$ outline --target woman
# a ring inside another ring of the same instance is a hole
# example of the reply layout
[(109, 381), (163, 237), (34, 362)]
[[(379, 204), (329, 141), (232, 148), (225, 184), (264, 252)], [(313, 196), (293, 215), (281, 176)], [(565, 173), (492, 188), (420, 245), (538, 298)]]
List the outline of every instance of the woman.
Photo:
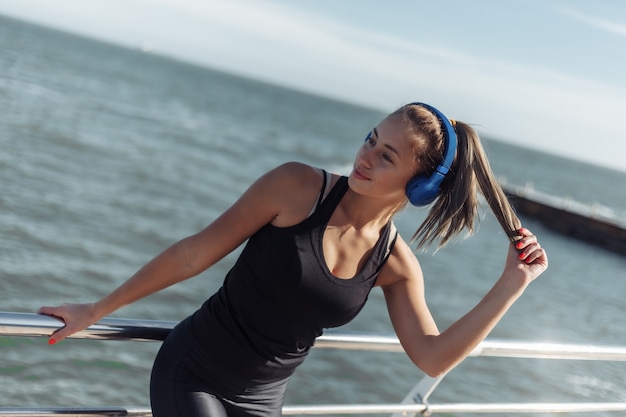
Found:
[[(348, 323), (360, 311), (372, 287), (379, 286), (383, 290), (393, 326), (404, 349), (412, 361), (430, 376), (442, 375), (460, 362), (482, 341), (529, 284), (547, 268), (548, 258), (533, 234), (521, 227), (491, 171), (476, 133), (466, 124), (450, 121), (436, 109), (423, 103), (411, 103), (392, 113), (370, 132), (356, 157), (350, 177), (341, 177), (298, 163), (287, 163), (263, 175), (223, 214), (203, 230), (174, 244), (139, 270), (132, 278), (98, 302), (41, 308), (39, 312), (60, 318), (66, 325), (52, 334), (51, 344), (89, 326), (120, 307), (202, 272), (247, 240), (246, 246), (220, 288), (200, 309), (179, 324), (166, 339), (156, 359), (151, 380), (151, 399), (154, 416), (280, 416), (287, 381), (324, 329)], [(476, 192), (479, 187), (511, 241), (504, 269), (497, 282), (477, 306), (440, 334), (425, 303), (422, 271), (414, 253), (392, 224), (392, 217), (408, 203), (422, 206), (434, 202), (426, 219), (413, 237), (420, 246), (436, 242), (440, 247), (466, 228), (471, 233), (478, 205)]]

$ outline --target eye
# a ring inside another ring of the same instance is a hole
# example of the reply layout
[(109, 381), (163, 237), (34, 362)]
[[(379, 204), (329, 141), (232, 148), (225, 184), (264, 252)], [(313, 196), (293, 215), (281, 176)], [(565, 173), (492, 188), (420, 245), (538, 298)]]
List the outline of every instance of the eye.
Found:
[(370, 131), (367, 135), (364, 142), (367, 143), (372, 146), (375, 145), (375, 141), (372, 137), (372, 132)]

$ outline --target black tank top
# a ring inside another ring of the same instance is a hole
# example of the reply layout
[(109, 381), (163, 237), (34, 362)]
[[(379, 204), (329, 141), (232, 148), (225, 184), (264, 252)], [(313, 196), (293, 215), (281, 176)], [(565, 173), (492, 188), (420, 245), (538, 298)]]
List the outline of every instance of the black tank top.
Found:
[(388, 257), (390, 224), (385, 226), (366, 264), (356, 276), (350, 279), (337, 278), (329, 270), (323, 256), (322, 238), (329, 219), (348, 188), (347, 177), (341, 177), (328, 195), (308, 218), (294, 226), (282, 228), (267, 224), (250, 238), (237, 261), (226, 277), (222, 287), (205, 303), (193, 317), (193, 330), (201, 347), (201, 351), (213, 373), (218, 373), (221, 378), (252, 381), (259, 384), (269, 384), (287, 378), (304, 359), (315, 340), (325, 329), (345, 324), (354, 318), (364, 305), (381, 267)]

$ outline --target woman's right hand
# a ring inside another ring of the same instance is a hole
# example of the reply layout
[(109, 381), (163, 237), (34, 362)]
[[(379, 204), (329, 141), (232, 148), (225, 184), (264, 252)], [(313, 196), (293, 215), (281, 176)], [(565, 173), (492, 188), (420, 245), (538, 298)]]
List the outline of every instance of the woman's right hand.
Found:
[(49, 340), (49, 344), (54, 344), (77, 332), (85, 329), (96, 322), (100, 319), (95, 312), (95, 305), (91, 303), (83, 304), (65, 304), (55, 307), (41, 307), (36, 313), (51, 316), (62, 321), (65, 325), (51, 333)]

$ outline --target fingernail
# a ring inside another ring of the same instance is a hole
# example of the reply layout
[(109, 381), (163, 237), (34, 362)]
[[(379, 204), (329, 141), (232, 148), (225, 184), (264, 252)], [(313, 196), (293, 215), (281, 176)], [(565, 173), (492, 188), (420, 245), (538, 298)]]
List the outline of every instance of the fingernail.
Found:
[(526, 255), (523, 251), (519, 256), (519, 259), (524, 259)]
[(53, 339), (49, 339), (48, 344), (50, 345), (54, 345), (56, 342), (57, 341)]
[(523, 244), (521, 241), (516, 243), (516, 248), (520, 249), (523, 245)]

